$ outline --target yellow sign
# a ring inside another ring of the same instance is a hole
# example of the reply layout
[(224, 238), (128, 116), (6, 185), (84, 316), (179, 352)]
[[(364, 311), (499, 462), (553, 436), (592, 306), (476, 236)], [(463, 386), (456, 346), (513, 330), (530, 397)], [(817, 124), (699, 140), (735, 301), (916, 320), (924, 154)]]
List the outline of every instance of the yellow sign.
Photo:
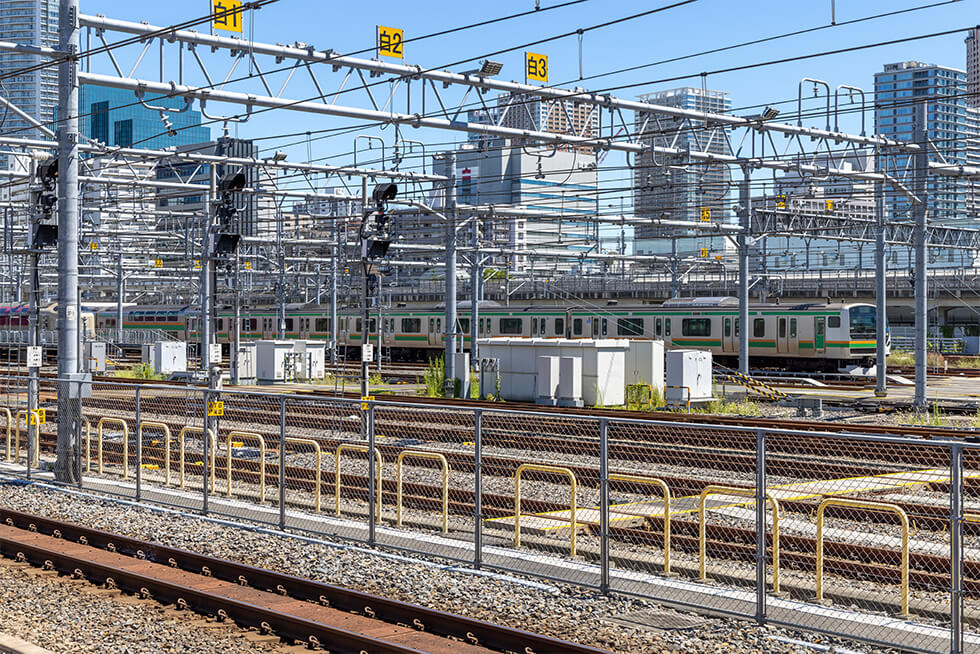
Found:
[(386, 27), (378, 25), (377, 30), (377, 44), (378, 54), (396, 58), (403, 58), (403, 30), (396, 28)]
[(777, 203), (777, 208), (782, 209), (786, 208), (786, 195), (781, 195), (776, 197)]
[(163, 263), (162, 259), (155, 259), (154, 264), (155, 268), (161, 268), (163, 267)]
[(710, 222), (711, 216), (711, 209), (708, 207), (702, 207), (700, 211), (700, 217), (702, 222)]
[(252, 267), (252, 262), (250, 261), (246, 261), (244, 264), (244, 266), (246, 270), (250, 270)]
[(548, 57), (544, 55), (527, 52), (525, 53), (526, 61), (526, 78), (529, 80), (548, 82)]
[(208, 411), (207, 415), (210, 417), (222, 417), (224, 414), (224, 405), (223, 401), (213, 401), (208, 403)]
[(193, 267), (196, 271), (197, 270), (201, 269), (201, 264), (200, 260), (194, 260), (194, 264)]
[(213, 27), (223, 30), (242, 33), (242, 21), (241, 0), (212, 0)]
[(89, 244), (89, 247), (90, 251), (97, 251), (98, 249), (98, 244), (94, 242), (93, 242)]
[(38, 408), (35, 413), (34, 411), (30, 412), (29, 421), (29, 425), (37, 425), (46, 423), (46, 409), (42, 408)]
[(362, 400), (361, 407), (361, 411), (369, 411), (369, 406), (368, 402), (375, 400), (375, 396), (369, 396), (362, 396), (361, 399)]
[(834, 211), (834, 204), (833, 200), (826, 200), (825, 203), (826, 212), (831, 213)]
[(700, 248), (699, 252), (699, 256), (702, 258), (706, 258), (708, 255), (708, 249), (706, 248)]

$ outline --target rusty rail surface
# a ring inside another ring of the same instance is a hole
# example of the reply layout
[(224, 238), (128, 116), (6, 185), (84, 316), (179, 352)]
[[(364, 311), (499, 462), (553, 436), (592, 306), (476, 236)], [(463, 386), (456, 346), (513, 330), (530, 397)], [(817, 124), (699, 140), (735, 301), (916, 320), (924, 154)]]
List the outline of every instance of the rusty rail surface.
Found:
[[(603, 650), (433, 609), (161, 545), (61, 521), (0, 508), (0, 554), (84, 577), (94, 582), (105, 583), (133, 593), (252, 626), (271, 628), (280, 636), (314, 646), (327, 645), (331, 652), (369, 652), (383, 654), (404, 654), (420, 652), (473, 654), (492, 651), (566, 652), (570, 654), (602, 654)], [(351, 629), (378, 629), (364, 623), (389, 622), (385, 641)], [(293, 599), (302, 609), (288, 614), (283, 596)], [(260, 592), (268, 594), (274, 609), (260, 605)], [(335, 613), (334, 620), (348, 628), (331, 625), (326, 620)], [(225, 593), (210, 592), (218, 580)], [(132, 556), (147, 562), (134, 567)], [(352, 613), (359, 619), (351, 624)], [(419, 642), (429, 635), (428, 643)]]

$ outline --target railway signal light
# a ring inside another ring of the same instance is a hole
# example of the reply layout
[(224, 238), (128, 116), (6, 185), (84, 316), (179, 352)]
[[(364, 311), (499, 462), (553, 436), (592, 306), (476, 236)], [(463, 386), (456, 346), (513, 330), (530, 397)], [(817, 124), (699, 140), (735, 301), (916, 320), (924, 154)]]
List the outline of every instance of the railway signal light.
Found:
[(58, 159), (54, 156), (39, 165), (36, 171), (36, 175), (39, 187), (31, 191), (31, 198), (35, 211), (33, 224), (32, 243), (32, 248), (42, 248), (57, 245), (58, 233), (57, 217), (55, 211), (58, 199), (56, 191), (58, 172)]

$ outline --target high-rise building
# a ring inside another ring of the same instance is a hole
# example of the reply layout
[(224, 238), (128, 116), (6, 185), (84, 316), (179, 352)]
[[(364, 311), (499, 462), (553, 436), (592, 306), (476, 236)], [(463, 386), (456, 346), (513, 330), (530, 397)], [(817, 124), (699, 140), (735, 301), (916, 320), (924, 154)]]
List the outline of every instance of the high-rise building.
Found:
[[(597, 129), (598, 114), (593, 105), (569, 99), (546, 99), (518, 92), (499, 94), (496, 107), (468, 111), (468, 122), (490, 124), (508, 128), (531, 131), (540, 131), (589, 138), (595, 137)], [(490, 145), (501, 145), (504, 139), (472, 132), (468, 136), (468, 142), (485, 146)], [(579, 151), (584, 154), (592, 154), (595, 148), (588, 146), (558, 145), (557, 150)]]
[[(929, 159), (951, 165), (966, 165), (970, 163), (969, 146), (977, 140), (976, 116), (968, 111), (965, 94), (967, 77), (963, 70), (913, 61), (885, 65), (883, 71), (875, 74), (875, 117), (877, 133), (886, 138), (909, 142), (915, 141), (913, 118), (917, 103), (925, 101), (927, 115), (925, 128), (931, 144)], [(972, 206), (972, 181), (957, 178), (930, 176), (927, 183), (929, 221), (958, 224), (977, 218)], [(889, 192), (886, 197), (886, 212), (891, 219), (910, 219), (911, 204), (905, 196)]]
[(183, 98), (160, 98), (146, 99), (147, 104), (156, 107), (165, 107), (170, 110), (163, 112), (140, 105), (133, 91), (82, 84), (79, 95), (80, 130), (85, 136), (111, 146), (160, 149), (172, 146), (178, 147), (211, 141), (211, 129), (201, 125), (202, 118), (200, 112), (193, 110), (178, 112), (185, 108)]
[[(36, 55), (8, 52), (0, 53), (0, 96), (14, 104), (32, 118), (50, 127), (54, 119), (58, 98), (58, 68), (52, 65), (26, 72), (31, 67), (51, 62), (47, 59)], [(58, 47), (58, 0), (0, 0), (0, 40), (38, 47)], [(28, 138), (43, 138), (42, 134), (26, 120), (4, 108), (0, 108), (0, 134)], [(6, 157), (0, 155), (0, 166), (6, 167)]]
[(967, 94), (966, 100), (969, 107), (980, 107), (980, 28), (973, 28), (969, 32), (965, 40), (966, 46), (966, 58), (967, 80), (966, 90)]
[[(732, 214), (729, 205), (731, 177), (728, 165), (706, 164), (689, 161), (685, 155), (670, 156), (655, 155), (647, 151), (634, 158), (634, 211), (637, 216), (671, 220), (700, 221), (704, 215), (712, 222), (730, 222)], [(637, 137), (646, 145), (728, 154), (728, 145), (719, 127), (705, 124), (704, 120), (679, 118), (666, 114), (638, 111), (634, 118)], [(672, 254), (672, 238), (678, 237), (676, 254), (687, 257), (703, 248), (716, 255), (728, 247), (727, 240), (719, 237), (699, 237), (695, 231), (637, 225), (635, 234), (637, 254)], [(713, 113), (725, 113), (731, 110), (732, 104), (727, 92), (685, 87), (640, 96), (641, 100), (656, 105)]]

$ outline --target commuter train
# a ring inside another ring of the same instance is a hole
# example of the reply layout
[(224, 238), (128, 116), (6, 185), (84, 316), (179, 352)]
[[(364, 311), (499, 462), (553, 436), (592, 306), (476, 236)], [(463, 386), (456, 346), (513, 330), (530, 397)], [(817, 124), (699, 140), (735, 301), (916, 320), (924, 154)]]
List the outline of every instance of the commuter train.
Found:
[[(479, 337), (576, 338), (618, 338), (663, 340), (668, 349), (689, 348), (711, 350), (716, 359), (732, 362), (738, 357), (738, 340), (741, 329), (736, 298), (674, 299), (661, 304), (588, 306), (499, 305), (493, 302), (481, 302), (477, 327)], [(749, 313), (749, 352), (755, 366), (833, 370), (850, 365), (869, 365), (874, 358), (876, 345), (876, 310), (873, 305), (858, 303), (809, 303), (792, 305), (752, 304)], [(411, 307), (399, 305), (381, 312), (382, 344), (396, 361), (423, 361), (443, 351), (445, 342), (444, 307), (437, 305)], [(134, 306), (123, 310), (123, 329), (161, 329), (179, 340), (199, 340), (200, 309), (192, 305)], [(333, 336), (329, 305), (287, 305), (284, 336), (289, 339), (331, 340)], [(275, 339), (278, 335), (278, 314), (275, 306), (241, 311), (241, 340)], [(361, 319), (358, 310), (338, 310), (338, 346), (356, 360), (361, 337)], [(217, 312), (216, 337), (222, 344), (230, 341), (234, 315), (226, 308)], [(467, 303), (460, 303), (456, 330), (464, 346), (471, 340), (470, 310)], [(98, 329), (116, 328), (116, 311), (102, 310), (95, 316)], [(369, 327), (372, 343), (378, 340), (378, 314), (373, 309)]]
[[(7, 330), (26, 330), (29, 325), (29, 318), (30, 308), (28, 303), (5, 303), (0, 305), (0, 331)], [(57, 313), (58, 304), (52, 304), (38, 308), (38, 321), (41, 331), (52, 331), (56, 329)], [(78, 317), (80, 321), (80, 326), (86, 339), (91, 339), (95, 337), (96, 321), (96, 311), (83, 304), (81, 313)]]

